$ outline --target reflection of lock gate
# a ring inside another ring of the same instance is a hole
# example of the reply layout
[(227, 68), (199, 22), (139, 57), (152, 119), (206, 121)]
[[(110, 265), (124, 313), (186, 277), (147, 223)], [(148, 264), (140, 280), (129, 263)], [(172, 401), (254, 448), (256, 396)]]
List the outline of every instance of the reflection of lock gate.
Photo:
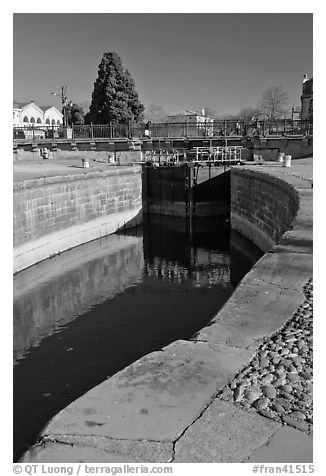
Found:
[[(181, 281), (185, 279), (191, 279), (195, 282), (200, 283), (203, 285), (207, 284), (217, 284), (221, 282), (230, 282), (230, 267), (228, 264), (211, 267), (211, 263), (207, 263), (206, 266), (195, 269), (189, 268), (173, 263), (167, 263), (164, 259), (158, 262), (156, 258), (153, 263), (146, 262), (145, 267), (145, 273), (149, 276), (154, 276), (173, 281)], [(210, 269), (204, 269), (207, 265)]]

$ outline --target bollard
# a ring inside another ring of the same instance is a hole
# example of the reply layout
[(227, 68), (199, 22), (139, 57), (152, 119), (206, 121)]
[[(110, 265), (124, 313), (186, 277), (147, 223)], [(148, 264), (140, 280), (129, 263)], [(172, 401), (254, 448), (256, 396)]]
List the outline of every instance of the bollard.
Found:
[(284, 161), (284, 159), (285, 153), (281, 152), (279, 152), (277, 158), (277, 159), (279, 163), (283, 163)]
[(89, 167), (89, 162), (85, 159), (83, 157), (82, 162), (83, 168), (89, 168), (90, 166)]
[(285, 160), (283, 164), (284, 167), (291, 167), (291, 162), (292, 156), (290, 155), (286, 155), (285, 158)]

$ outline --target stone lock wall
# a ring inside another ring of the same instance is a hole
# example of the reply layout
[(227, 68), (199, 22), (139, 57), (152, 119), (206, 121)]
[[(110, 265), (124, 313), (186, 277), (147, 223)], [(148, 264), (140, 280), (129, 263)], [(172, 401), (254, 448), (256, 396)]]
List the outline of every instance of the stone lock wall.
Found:
[(231, 227), (244, 235), (264, 251), (268, 251), (281, 237), (284, 232), (289, 229), (292, 222), (297, 213), (299, 206), (299, 197), (298, 193), (293, 186), (284, 181), (265, 173), (248, 170), (232, 168), (231, 175)]
[(141, 170), (139, 166), (117, 168), (104, 172), (97, 172), (81, 175), (62, 177), (51, 177), (15, 183), (13, 200), (14, 210), (14, 273), (59, 252), (114, 232), (124, 227), (133, 226), (141, 221)]

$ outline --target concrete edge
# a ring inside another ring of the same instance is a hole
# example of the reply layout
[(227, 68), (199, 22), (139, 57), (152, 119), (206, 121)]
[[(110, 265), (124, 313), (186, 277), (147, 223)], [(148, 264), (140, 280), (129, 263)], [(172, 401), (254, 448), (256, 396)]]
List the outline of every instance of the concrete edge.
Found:
[(14, 181), (13, 188), (14, 192), (24, 189), (34, 188), (47, 185), (58, 183), (62, 183), (74, 181), (82, 181), (95, 178), (104, 178), (110, 176), (118, 175), (120, 176), (126, 174), (135, 173), (139, 173), (141, 169), (141, 166), (137, 164), (132, 166), (128, 165), (122, 165), (122, 171), (120, 165), (118, 169), (116, 166), (111, 166), (108, 170), (100, 171), (88, 171), (84, 173), (67, 175), (59, 175), (18, 181)]

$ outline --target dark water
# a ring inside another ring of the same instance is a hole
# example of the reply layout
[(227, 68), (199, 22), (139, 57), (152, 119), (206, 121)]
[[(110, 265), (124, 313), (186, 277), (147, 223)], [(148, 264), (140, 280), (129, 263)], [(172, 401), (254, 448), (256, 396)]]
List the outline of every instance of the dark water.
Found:
[(229, 297), (237, 283), (261, 255), (260, 251), (241, 236), (230, 232), (227, 225), (206, 222), (194, 223), (192, 233), (184, 220), (155, 218), (144, 222), (143, 228), (121, 235), (112, 235), (84, 245), (32, 267), (14, 277), (14, 460), (18, 459), (27, 448), (35, 442), (38, 434), (53, 415), (94, 386), (141, 357), (178, 339), (189, 339), (213, 317)]

